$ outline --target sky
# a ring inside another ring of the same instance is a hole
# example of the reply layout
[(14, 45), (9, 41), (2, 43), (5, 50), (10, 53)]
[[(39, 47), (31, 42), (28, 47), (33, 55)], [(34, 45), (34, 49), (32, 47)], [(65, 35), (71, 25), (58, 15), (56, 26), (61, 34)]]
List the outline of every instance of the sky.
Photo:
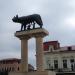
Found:
[[(47, 41), (53, 41), (58, 40), (61, 46), (66, 46), (75, 45), (75, 34), (74, 36), (75, 32), (75, 0), (5, 0), (7, 1), (3, 0), (0, 0), (0, 59), (11, 58), (21, 58), (21, 44), (19, 39), (14, 36), (14, 33), (19, 30), (20, 30), (21, 26), (20, 24), (12, 22), (12, 18), (16, 15), (18, 14), (19, 17), (24, 16), (26, 16), (32, 14), (40, 14), (43, 22), (43, 29), (44, 27), (47, 31), (48, 29), (49, 34), (48, 36), (44, 38), (44, 42)], [(36, 48), (35, 47), (35, 39), (33, 38), (28, 41), (28, 47), (29, 51), (28, 56), (29, 60), (27, 61), (34, 66), (36, 65), (35, 62), (36, 64), (35, 59), (36, 61), (35, 57), (36, 51), (35, 53)]]

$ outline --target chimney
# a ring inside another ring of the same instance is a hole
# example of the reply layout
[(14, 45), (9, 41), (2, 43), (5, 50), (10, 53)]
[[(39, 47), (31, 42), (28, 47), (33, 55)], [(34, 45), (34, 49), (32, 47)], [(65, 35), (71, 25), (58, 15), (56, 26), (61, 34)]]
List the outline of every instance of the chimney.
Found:
[(68, 49), (68, 51), (71, 51), (72, 49), (73, 48), (69, 46)]

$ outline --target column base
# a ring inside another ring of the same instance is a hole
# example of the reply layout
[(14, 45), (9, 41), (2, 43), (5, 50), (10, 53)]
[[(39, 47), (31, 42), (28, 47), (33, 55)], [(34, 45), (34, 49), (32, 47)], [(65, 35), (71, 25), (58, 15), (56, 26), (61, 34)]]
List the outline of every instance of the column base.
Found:
[(53, 71), (35, 71), (33, 72), (24, 72), (26, 73), (18, 72), (11, 72), (7, 75), (55, 75), (57, 74)]

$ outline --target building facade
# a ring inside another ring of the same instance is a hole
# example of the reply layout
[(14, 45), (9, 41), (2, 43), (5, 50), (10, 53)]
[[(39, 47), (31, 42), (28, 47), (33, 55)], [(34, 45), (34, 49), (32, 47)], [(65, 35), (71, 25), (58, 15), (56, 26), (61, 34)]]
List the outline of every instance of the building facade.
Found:
[(49, 70), (62, 71), (68, 72), (69, 70), (69, 72), (74, 71), (75, 71), (75, 46), (70, 46), (60, 47), (60, 43), (57, 41), (50, 41), (48, 42), (44, 42), (44, 68)]
[[(21, 59), (11, 58), (10, 59), (6, 59), (0, 60), (0, 71), (3, 72), (1, 71), (6, 71), (10, 72), (10, 71), (14, 72), (14, 71), (18, 72), (21, 71)], [(30, 71), (34, 70), (34, 67), (30, 64), (28, 64), (28, 71)]]

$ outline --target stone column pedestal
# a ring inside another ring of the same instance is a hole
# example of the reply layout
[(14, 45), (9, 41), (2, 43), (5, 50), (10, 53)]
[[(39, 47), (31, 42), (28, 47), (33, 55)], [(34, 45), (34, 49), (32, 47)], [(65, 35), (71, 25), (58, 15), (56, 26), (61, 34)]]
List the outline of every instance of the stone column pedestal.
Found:
[(36, 59), (37, 71), (44, 71), (44, 67), (43, 63), (44, 65), (43, 61), (44, 63), (43, 58), (43, 37), (47, 36), (49, 34), (48, 31), (47, 31), (43, 28), (38, 28), (36, 29), (24, 31), (19, 31), (15, 33), (15, 36), (19, 38), (21, 41), (21, 71), (24, 72), (28, 72), (28, 39), (29, 39), (33, 37), (36, 39)]
[(37, 37), (36, 38), (36, 65), (37, 71), (44, 71), (44, 61), (43, 58), (44, 60), (43, 56), (44, 58), (43, 53), (43, 37), (39, 36)]
[(38, 71), (40, 72), (36, 71), (32, 71), (34, 72), (16, 72), (12, 73), (14, 72), (9, 73), (9, 75), (56, 75), (56, 73), (52, 71)]
[(21, 72), (28, 72), (28, 41), (29, 37), (19, 36), (18, 36), (21, 41), (21, 70), (20, 68)]
[(28, 72), (28, 40), (26, 39), (21, 39), (21, 71), (24, 72)]

